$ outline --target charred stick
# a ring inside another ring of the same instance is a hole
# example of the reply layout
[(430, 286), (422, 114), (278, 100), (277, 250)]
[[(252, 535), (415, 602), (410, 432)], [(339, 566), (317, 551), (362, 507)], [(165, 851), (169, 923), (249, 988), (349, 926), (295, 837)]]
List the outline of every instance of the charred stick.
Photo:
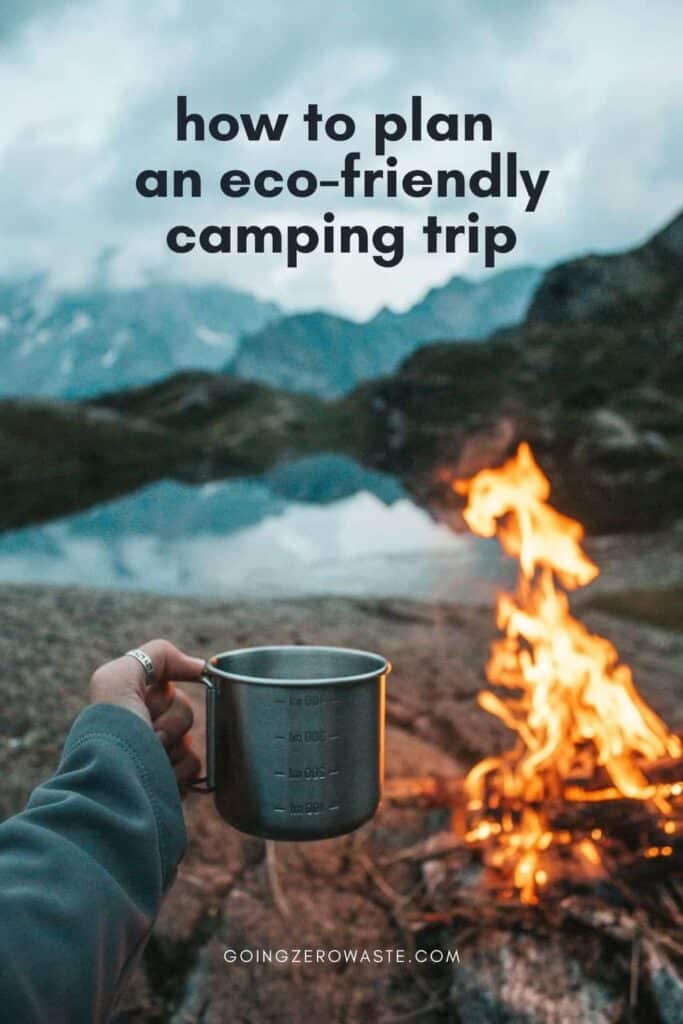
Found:
[(462, 800), (464, 796), (463, 783), (463, 778), (432, 775), (421, 777), (394, 777), (386, 780), (383, 792), (383, 798), (391, 803), (401, 805), (415, 805), (425, 807), (443, 807), (452, 805), (455, 801)]

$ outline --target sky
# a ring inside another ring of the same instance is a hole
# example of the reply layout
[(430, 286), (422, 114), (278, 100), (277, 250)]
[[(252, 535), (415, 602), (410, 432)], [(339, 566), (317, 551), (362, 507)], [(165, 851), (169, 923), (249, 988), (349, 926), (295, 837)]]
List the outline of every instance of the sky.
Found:
[[(367, 318), (384, 305), (401, 310), (457, 272), (476, 277), (484, 273), (481, 254), (427, 255), (419, 229), (429, 213), (458, 225), (474, 210), (484, 224), (510, 224), (519, 237), (514, 251), (498, 259), (497, 269), (532, 263), (544, 266), (590, 251), (609, 251), (638, 244), (683, 207), (683, 63), (680, 59), (683, 7), (679, 0), (421, 0), (358, 0), (322, 5), (317, 1), (252, 0), (247, 4), (214, 0), (1, 0), (0, 15), (0, 221), (0, 276), (14, 276), (43, 269), (60, 288), (87, 286), (105, 266), (112, 286), (129, 286), (153, 279), (222, 283), (248, 290), (290, 309), (323, 308), (357, 318)], [(401, 142), (391, 147), (403, 170), (484, 167), (492, 149), (517, 151), (521, 168), (551, 171), (542, 199), (533, 214), (517, 199), (331, 199), (329, 193), (307, 199), (225, 198), (217, 186), (223, 171), (310, 168), (322, 177), (337, 173), (346, 150), (360, 149), (364, 167), (383, 166), (372, 150), (371, 131), (374, 113), (407, 112), (413, 95), (421, 94), (426, 113), (487, 112), (495, 124), (493, 142)], [(166, 249), (166, 233), (173, 224), (306, 223), (319, 226), (326, 209), (345, 223), (405, 225), (407, 254), (395, 269), (378, 268), (369, 256), (312, 253), (290, 270), (281, 256), (175, 255)], [(176, 95), (187, 95), (192, 109), (209, 117), (216, 113), (290, 114), (282, 142), (179, 143), (175, 138)], [(199, 169), (205, 186), (202, 199), (144, 199), (135, 193), (136, 172), (144, 168)], [(306, 142), (300, 115), (312, 101), (325, 113), (346, 112), (356, 119), (357, 133), (351, 142)]]

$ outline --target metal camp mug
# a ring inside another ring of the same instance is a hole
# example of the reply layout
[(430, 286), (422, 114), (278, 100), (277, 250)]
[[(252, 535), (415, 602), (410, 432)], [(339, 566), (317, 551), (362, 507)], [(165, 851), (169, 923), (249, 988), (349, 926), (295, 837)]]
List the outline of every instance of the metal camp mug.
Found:
[(392, 667), (383, 656), (359, 650), (311, 646), (273, 646), (230, 651), (210, 657), (200, 681), (206, 688), (206, 784), (201, 791), (214, 793), (216, 807), (226, 822), (241, 831), (272, 840), (316, 840), (351, 832), (375, 814), (381, 794), (384, 764), (384, 726), (386, 678)]

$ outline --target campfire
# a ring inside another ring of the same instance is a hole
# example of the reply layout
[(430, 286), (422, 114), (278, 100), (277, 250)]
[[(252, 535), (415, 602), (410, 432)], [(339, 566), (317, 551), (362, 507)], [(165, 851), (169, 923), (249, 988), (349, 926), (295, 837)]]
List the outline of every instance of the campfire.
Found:
[(433, 779), (396, 780), (388, 795), (401, 801), (417, 798), (453, 806), (453, 836), (478, 852), (487, 870), (487, 890), (532, 905), (555, 886), (612, 878), (625, 868), (638, 868), (660, 858), (680, 859), (679, 835), (683, 821), (683, 745), (639, 695), (630, 670), (609, 640), (594, 634), (571, 613), (568, 593), (593, 581), (600, 571), (582, 548), (583, 526), (549, 505), (550, 483), (525, 442), (503, 466), (452, 482), (453, 489), (466, 498), (464, 518), (471, 531), (483, 537), (497, 537), (506, 553), (519, 561), (516, 592), (498, 594), (496, 618), (503, 635), (493, 643), (486, 671), (490, 687), (479, 694), (479, 704), (515, 733), (515, 743), (501, 755), (484, 757), (463, 780)]
[(658, 837), (644, 850), (647, 857), (671, 855), (671, 835), (677, 831), (674, 801), (681, 792), (680, 782), (654, 782), (647, 768), (655, 762), (681, 756), (683, 745), (639, 696), (630, 671), (609, 641), (592, 633), (571, 614), (566, 591), (587, 585), (600, 571), (582, 550), (582, 524), (559, 513), (548, 502), (551, 487), (525, 442), (501, 468), (484, 470), (469, 480), (455, 480), (453, 487), (468, 500), (463, 516), (474, 534), (498, 538), (505, 552), (519, 560), (519, 576), (515, 594), (500, 593), (497, 604), (497, 624), (504, 636), (494, 642), (486, 674), (492, 688), (479, 694), (479, 704), (517, 734), (514, 746), (500, 756), (483, 758), (469, 773), (465, 782), (468, 824), (465, 840), (481, 846), (486, 864), (510, 878), (522, 901), (531, 904), (559, 872), (567, 874), (569, 860), (588, 876), (605, 872), (605, 840), (599, 813), (587, 814), (582, 826), (558, 827), (563, 806), (627, 800), (646, 804)]

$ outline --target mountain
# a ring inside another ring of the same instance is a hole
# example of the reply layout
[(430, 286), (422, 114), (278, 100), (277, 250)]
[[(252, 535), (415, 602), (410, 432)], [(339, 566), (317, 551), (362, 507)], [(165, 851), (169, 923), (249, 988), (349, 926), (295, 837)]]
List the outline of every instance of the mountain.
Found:
[(270, 323), (260, 330), (242, 337), (234, 355), (225, 366), (226, 371), (239, 377), (255, 380), (291, 391), (306, 392), (329, 398), (342, 395), (361, 381), (390, 374), (403, 359), (425, 343), (445, 338), (483, 338), (499, 327), (522, 320), (542, 272), (529, 266), (498, 272), (478, 282), (457, 276), (441, 287), (432, 289), (421, 301), (402, 314), (383, 310), (368, 322), (360, 323), (322, 312), (290, 315)]
[[(528, 440), (552, 483), (553, 500), (562, 511), (580, 518), (591, 533), (648, 531), (673, 525), (683, 514), (683, 214), (649, 241), (628, 253), (587, 257), (557, 266), (543, 277), (526, 320), (485, 340), (446, 342), (423, 346), (386, 377), (359, 385), (353, 392), (331, 401), (221, 374), (190, 372), (82, 404), (29, 399), (0, 402), (0, 528), (11, 528), (85, 508), (163, 478), (193, 482), (251, 476), (271, 470), (285, 474), (288, 493), (313, 493), (310, 474), (283, 469), (295, 459), (334, 452), (353, 458), (372, 471), (393, 476), (424, 507), (455, 526), (461, 523), (461, 501), (451, 482), (506, 458), (521, 440)], [(350, 473), (342, 486), (354, 488), (355, 473)]]
[(530, 267), (498, 273), (480, 283), (457, 277), (441, 288), (432, 289), (423, 300), (402, 315), (385, 310), (363, 325), (321, 312), (282, 317), (278, 306), (226, 287), (154, 283), (124, 291), (98, 285), (71, 292), (52, 291), (41, 276), (0, 282), (0, 395), (21, 396), (30, 395), (77, 399), (156, 381), (175, 371), (190, 369), (216, 371), (227, 365), (229, 373), (289, 390), (330, 397), (348, 391), (360, 380), (371, 379), (390, 372), (423, 341), (452, 336), (482, 337), (495, 327), (520, 320), (541, 274)]
[(531, 303), (526, 320), (528, 324), (557, 324), (603, 323), (613, 325), (647, 321), (661, 322), (666, 317), (679, 331), (683, 320), (683, 307), (681, 303), (681, 277), (683, 273), (683, 213), (643, 244), (624, 253), (605, 255), (591, 255), (561, 264), (547, 272)]
[(41, 276), (15, 281), (0, 281), (0, 394), (52, 396), (78, 398), (151, 381), (187, 367), (217, 370), (234, 350), (240, 333), (260, 329), (281, 313), (274, 304), (262, 302), (248, 294), (220, 286), (189, 287), (177, 284), (152, 284), (119, 292), (99, 286), (69, 293), (52, 291)]
[(454, 277), (443, 286), (431, 289), (421, 301), (401, 315), (384, 309), (373, 321), (374, 325), (400, 330), (404, 335), (433, 341), (449, 338), (479, 339), (487, 336), (500, 327), (516, 324), (523, 319), (543, 274), (540, 269), (532, 267), (520, 267), (501, 271), (474, 282), (464, 277)]

